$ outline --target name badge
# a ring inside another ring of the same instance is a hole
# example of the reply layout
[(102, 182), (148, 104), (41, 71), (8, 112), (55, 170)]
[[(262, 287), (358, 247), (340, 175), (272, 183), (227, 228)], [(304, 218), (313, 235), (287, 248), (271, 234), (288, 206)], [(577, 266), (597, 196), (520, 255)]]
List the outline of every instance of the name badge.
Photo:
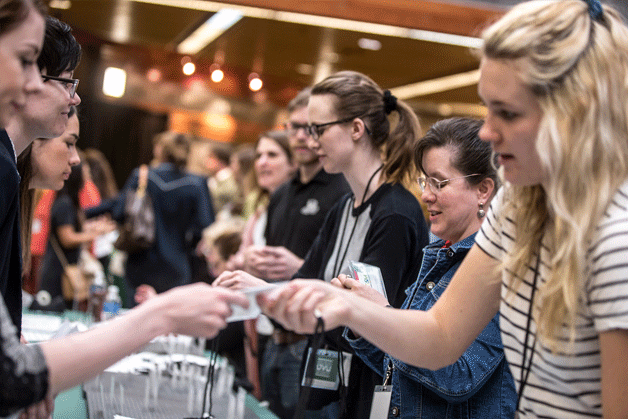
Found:
[[(338, 356), (339, 352), (323, 349), (319, 349), (315, 358), (315, 363), (314, 374), (311, 387), (313, 388), (329, 390), (338, 390), (340, 382), (340, 365)], [(348, 382), (351, 365), (352, 354), (344, 352), (342, 352), (342, 361), (343, 384), (346, 386)], [(312, 362), (312, 348), (308, 348), (307, 358), (305, 368), (307, 373), (310, 362)], [(302, 379), (302, 386), (307, 386), (305, 372)]]
[(390, 407), (392, 392), (392, 385), (384, 386), (379, 385), (375, 387), (369, 419), (386, 419), (390, 415), (388, 415)]

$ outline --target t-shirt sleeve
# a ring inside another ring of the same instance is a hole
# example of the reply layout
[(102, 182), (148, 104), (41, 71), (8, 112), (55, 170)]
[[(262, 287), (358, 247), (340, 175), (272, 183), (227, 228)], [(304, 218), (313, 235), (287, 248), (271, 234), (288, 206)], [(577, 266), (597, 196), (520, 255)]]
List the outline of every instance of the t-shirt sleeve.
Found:
[(76, 212), (71, 203), (69, 197), (63, 196), (57, 199), (53, 205), (51, 212), (51, 226), (55, 228), (66, 225), (70, 225), (74, 226), (76, 222)]
[(44, 398), (48, 390), (48, 371), (42, 349), (37, 345), (23, 345), (18, 341), (15, 327), (12, 323), (2, 299), (0, 297), (0, 416), (4, 417), (40, 401)]
[(605, 214), (598, 228), (589, 253), (590, 274), (586, 285), (587, 305), (597, 331), (601, 332), (616, 329), (628, 329), (628, 183), (627, 181), (615, 196)]
[(476, 245), (492, 258), (499, 260), (503, 259), (505, 250), (502, 244), (502, 236), (501, 213), (505, 196), (503, 186), (497, 193), (491, 202), (486, 217), (481, 226), (476, 236)]

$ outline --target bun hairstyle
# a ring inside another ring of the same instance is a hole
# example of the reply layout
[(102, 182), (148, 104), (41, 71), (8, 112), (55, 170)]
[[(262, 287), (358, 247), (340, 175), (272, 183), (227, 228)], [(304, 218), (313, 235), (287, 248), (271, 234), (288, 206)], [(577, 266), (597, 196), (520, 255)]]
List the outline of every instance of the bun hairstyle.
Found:
[(162, 161), (174, 164), (179, 170), (183, 170), (186, 166), (190, 150), (191, 141), (188, 135), (174, 132), (165, 132), (157, 135), (154, 141), (154, 144), (159, 144), (162, 148)]
[(350, 71), (341, 71), (330, 76), (313, 86), (311, 95), (317, 95), (330, 94), (336, 96), (335, 107), (335, 112), (338, 118), (342, 119), (355, 117), (363, 120), (373, 146), (382, 152), (384, 164), (382, 171), (388, 183), (402, 183), (409, 185), (416, 172), (412, 157), (415, 144), (420, 135), (420, 128), (419, 121), (416, 115), (406, 103), (398, 99), (388, 91), (384, 91), (371, 79), (367, 76), (358, 72)]

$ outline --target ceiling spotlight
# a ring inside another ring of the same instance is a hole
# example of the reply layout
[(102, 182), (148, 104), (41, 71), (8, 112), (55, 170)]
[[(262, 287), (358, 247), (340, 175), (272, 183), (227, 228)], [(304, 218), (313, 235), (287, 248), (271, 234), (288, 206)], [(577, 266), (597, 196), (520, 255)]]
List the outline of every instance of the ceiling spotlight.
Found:
[(364, 38), (360, 38), (358, 41), (358, 46), (363, 49), (369, 50), (376, 51), (380, 50), (382, 46), (380, 41), (374, 39)]
[(248, 78), (249, 82), (249, 86), (250, 90), (255, 92), (259, 91), (262, 87), (263, 86), (263, 82), (257, 73), (251, 73)]
[(224, 76), (224, 72), (220, 69), (220, 65), (216, 63), (215, 63), (210, 66), (210, 77), (213, 82), (218, 83), (223, 80)]
[(162, 74), (160, 70), (156, 68), (152, 68), (147, 71), (147, 79), (151, 82), (155, 83), (160, 81), (162, 77)]
[(224, 76), (224, 72), (223, 71), (219, 69), (215, 69), (211, 74), (211, 80), (216, 83), (218, 83), (223, 80)]
[(60, 9), (66, 10), (71, 8), (71, 1), (69, 0), (51, 0), (49, 4), (50, 9), (51, 8)]
[(194, 63), (190, 62), (188, 62), (183, 65), (183, 70), (182, 70), (185, 75), (189, 76), (193, 74), (195, 74), (194, 73), (196, 69)]

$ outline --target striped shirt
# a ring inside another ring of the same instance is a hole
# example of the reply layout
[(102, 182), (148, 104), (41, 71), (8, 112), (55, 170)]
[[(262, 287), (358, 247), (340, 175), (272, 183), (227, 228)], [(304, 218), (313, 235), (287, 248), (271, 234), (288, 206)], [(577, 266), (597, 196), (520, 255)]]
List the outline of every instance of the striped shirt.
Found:
[[(601, 367), (599, 333), (613, 329), (628, 329), (628, 180), (620, 188), (613, 198), (598, 226), (587, 255), (587, 269), (589, 274), (585, 281), (583, 303), (577, 318), (575, 344), (565, 345), (555, 354), (538, 339), (535, 344), (533, 357), (528, 348), (524, 366), (527, 370), (532, 357), (530, 373), (522, 395), (519, 409), (521, 417), (538, 418), (569, 418), (602, 417), (601, 380)], [(505, 353), (519, 392), (520, 385), (523, 353), (532, 287), (537, 260), (532, 260), (521, 285), (513, 296), (509, 291), (509, 276), (505, 273), (503, 277), (502, 296), (500, 307), (500, 325)], [(515, 235), (515, 226), (511, 214), (504, 213), (504, 187), (493, 200), (486, 219), (476, 238), (477, 245), (490, 256), (499, 260), (512, 251)], [(550, 250), (545, 239), (542, 243), (537, 288), (546, 281), (549, 271)], [(532, 320), (527, 347), (532, 347), (536, 325)], [(568, 337), (568, 332), (565, 328), (563, 336)]]

